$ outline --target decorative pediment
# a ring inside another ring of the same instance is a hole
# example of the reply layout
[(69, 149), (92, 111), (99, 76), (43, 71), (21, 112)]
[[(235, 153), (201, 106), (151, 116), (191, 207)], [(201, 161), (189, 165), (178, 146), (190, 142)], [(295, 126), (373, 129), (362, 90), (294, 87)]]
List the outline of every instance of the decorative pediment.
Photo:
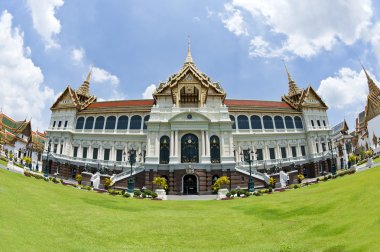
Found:
[(327, 106), (313, 88), (309, 85), (305, 92), (302, 92), (302, 94), (300, 98), (300, 105), (303, 107), (310, 107), (326, 109), (328, 108)]
[(210, 119), (204, 115), (203, 114), (195, 113), (181, 113), (174, 116), (170, 119), (169, 118), (169, 122), (173, 123), (174, 122), (186, 122), (190, 123), (195, 122), (210, 122)]
[(69, 85), (67, 87), (61, 95), (60, 95), (52, 106), (51, 109), (69, 108), (73, 108), (77, 107), (77, 100), (75, 97), (75, 95), (74, 90), (71, 89)]
[(189, 50), (188, 55), (185, 63), (181, 70), (175, 74), (170, 77), (166, 83), (160, 83), (157, 88), (153, 95), (156, 100), (158, 97), (171, 95), (174, 104), (179, 105), (183, 103), (189, 103), (193, 105), (202, 106), (206, 103), (208, 95), (219, 96), (224, 100), (226, 95), (225, 91), (220, 87), (219, 83), (214, 83), (208, 76), (197, 69), (196, 65), (192, 62), (192, 58)]

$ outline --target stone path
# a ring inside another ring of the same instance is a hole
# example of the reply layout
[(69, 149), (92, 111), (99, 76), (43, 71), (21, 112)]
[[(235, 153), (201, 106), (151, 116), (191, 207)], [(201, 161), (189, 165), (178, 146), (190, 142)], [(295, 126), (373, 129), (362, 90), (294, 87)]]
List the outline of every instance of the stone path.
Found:
[(216, 200), (217, 196), (218, 195), (167, 195), (167, 200)]

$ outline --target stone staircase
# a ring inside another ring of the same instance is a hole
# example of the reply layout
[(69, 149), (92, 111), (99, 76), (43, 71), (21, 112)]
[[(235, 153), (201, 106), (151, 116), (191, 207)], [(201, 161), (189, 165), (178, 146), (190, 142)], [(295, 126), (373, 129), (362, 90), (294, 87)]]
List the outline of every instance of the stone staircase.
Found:
[(132, 175), (130, 169), (128, 169), (125, 171), (121, 173), (112, 175), (111, 178), (112, 181), (111, 186), (115, 184), (117, 182), (121, 180), (125, 179), (129, 177), (137, 174), (145, 170), (145, 168), (142, 164), (141, 166), (133, 168)]
[[(255, 168), (253, 168), (251, 169), (252, 173), (252, 177), (253, 177), (260, 180), (265, 181), (265, 183), (269, 184), (269, 180), (270, 176), (265, 173), (258, 172)], [(235, 170), (239, 172), (249, 176), (250, 175), (249, 166), (235, 166)]]

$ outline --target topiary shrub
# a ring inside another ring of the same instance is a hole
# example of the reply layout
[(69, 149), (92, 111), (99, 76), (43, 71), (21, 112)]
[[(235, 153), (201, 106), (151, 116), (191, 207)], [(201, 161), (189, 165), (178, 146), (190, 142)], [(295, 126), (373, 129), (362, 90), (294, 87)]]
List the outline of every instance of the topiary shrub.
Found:
[(145, 196), (151, 196), (153, 192), (151, 190), (147, 189), (143, 192), (147, 195)]
[(128, 193), (124, 193), (123, 197), (124, 197), (128, 198), (132, 196)]
[(134, 197), (140, 197), (141, 193), (141, 191), (139, 190), (135, 190), (134, 193)]
[(229, 198), (231, 197), (231, 193), (229, 191), (227, 194), (226, 192), (226, 197)]
[(153, 182), (153, 184), (161, 188), (166, 190), (168, 187), (166, 179), (162, 177), (154, 177)]
[(145, 193), (145, 192), (141, 194), (142, 199), (143, 198), (146, 198), (147, 195)]
[(297, 177), (298, 183), (302, 183), (302, 182), (304, 179), (305, 178), (303, 174), (298, 174)]
[(230, 193), (233, 197), (235, 194), (237, 194), (237, 190), (233, 189), (230, 191)]
[(154, 192), (151, 194), (151, 195), (153, 199), (156, 199), (158, 196), (158, 194)]
[(104, 181), (104, 188), (107, 189), (109, 189), (107, 188), (111, 185), (112, 181), (110, 178), (105, 178)]
[(244, 191), (244, 196), (247, 197), (251, 196), (250, 195), (250, 194), (247, 190), (245, 193)]
[(81, 174), (77, 174), (75, 178), (79, 185), (81, 184), (83, 178)]
[(212, 190), (216, 192), (222, 187), (227, 187), (225, 186), (230, 184), (230, 181), (228, 177), (226, 176), (220, 176), (222, 177), (218, 178), (212, 186)]
[(268, 183), (271, 188), (275, 188), (276, 182), (277, 182), (275, 178), (273, 177), (271, 177), (270, 176), (269, 181)]

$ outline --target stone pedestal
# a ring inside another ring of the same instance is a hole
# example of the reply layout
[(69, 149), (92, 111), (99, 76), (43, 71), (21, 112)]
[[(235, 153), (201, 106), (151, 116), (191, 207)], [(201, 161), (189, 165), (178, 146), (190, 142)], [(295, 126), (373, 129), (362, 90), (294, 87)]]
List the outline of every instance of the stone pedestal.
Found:
[(156, 197), (163, 200), (167, 200), (167, 198), (166, 191), (163, 189), (156, 189), (155, 191), (157, 194), (158, 196)]
[(220, 199), (226, 198), (226, 194), (228, 193), (228, 189), (219, 189), (218, 192), (217, 200), (222, 200)]

